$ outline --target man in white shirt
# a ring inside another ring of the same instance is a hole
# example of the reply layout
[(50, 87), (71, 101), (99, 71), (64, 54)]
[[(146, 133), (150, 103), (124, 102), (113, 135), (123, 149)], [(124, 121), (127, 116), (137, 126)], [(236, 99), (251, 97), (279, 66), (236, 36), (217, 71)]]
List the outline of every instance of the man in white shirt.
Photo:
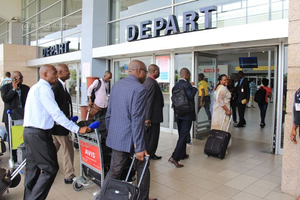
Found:
[(68, 119), (58, 106), (54, 98), (54, 94), (50, 86), (57, 82), (57, 71), (53, 65), (45, 65), (41, 67), (39, 72), (40, 76), (40, 81), (30, 88), (25, 106), (24, 124), (22, 125), (25, 127), (24, 131), (25, 157), (27, 161), (25, 179), (24, 183), (25, 187), (24, 194), (24, 200), (42, 199), (46, 199), (57, 173), (59, 168), (57, 158), (56, 150), (52, 138), (52, 128), (56, 122), (70, 131), (76, 133), (85, 133), (91, 130), (89, 127), (83, 127), (79, 128), (77, 125)]
[[(112, 77), (112, 73), (108, 71), (107, 70), (104, 74), (103, 78), (98, 79), (93, 82), (89, 87), (87, 91), (87, 95), (89, 100), (89, 106), (91, 106), (95, 103), (101, 110), (95, 115), (95, 119), (102, 117), (100, 116), (105, 116), (106, 114), (108, 103), (107, 97), (108, 91), (108, 84)], [(92, 92), (95, 88), (96, 90), (99, 83), (100, 84), (100, 88), (95, 92), (95, 97), (94, 102), (91, 97), (92, 96)]]

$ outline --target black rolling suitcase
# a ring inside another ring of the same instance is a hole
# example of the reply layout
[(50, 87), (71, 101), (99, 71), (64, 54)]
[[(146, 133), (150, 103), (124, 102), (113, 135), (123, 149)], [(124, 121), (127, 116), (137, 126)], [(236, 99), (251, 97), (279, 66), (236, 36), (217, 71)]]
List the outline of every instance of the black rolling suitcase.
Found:
[(144, 174), (145, 171), (149, 161), (149, 157), (145, 157), (146, 162), (145, 163), (140, 179), (137, 186), (130, 182), (127, 182), (135, 160), (135, 154), (134, 156), (126, 178), (125, 181), (123, 181), (115, 179), (111, 179), (107, 180), (102, 189), (99, 197), (98, 200), (117, 200), (121, 199), (136, 200), (139, 198), (139, 188), (141, 184)]
[(204, 153), (209, 156), (213, 156), (218, 157), (222, 160), (225, 156), (227, 147), (231, 137), (231, 134), (228, 132), (229, 128), (232, 118), (232, 116), (230, 116), (230, 119), (226, 131), (223, 131), (222, 129), (227, 115), (225, 115), (220, 130), (218, 130), (214, 129), (210, 131), (209, 135), (204, 148)]

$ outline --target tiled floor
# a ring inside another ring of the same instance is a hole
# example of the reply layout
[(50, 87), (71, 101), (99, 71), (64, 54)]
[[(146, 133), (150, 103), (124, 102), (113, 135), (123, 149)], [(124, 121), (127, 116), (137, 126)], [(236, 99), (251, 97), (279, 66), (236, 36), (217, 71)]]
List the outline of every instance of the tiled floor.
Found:
[[(163, 159), (158, 161), (151, 161), (151, 181), (150, 196), (158, 198), (160, 200), (229, 200), (293, 200), (296, 198), (289, 195), (281, 193), (280, 189), (281, 179), (281, 168), (282, 156), (278, 155), (273, 155), (261, 152), (270, 150), (270, 142), (271, 136), (269, 123), (272, 115), (270, 108), (268, 112), (267, 126), (262, 131), (259, 126), (259, 117), (258, 109), (247, 109), (247, 127), (239, 129), (231, 127), (233, 142), (228, 155), (222, 160), (204, 155), (203, 148), (206, 140), (193, 140), (192, 146), (188, 146), (187, 150), (190, 155), (189, 159), (179, 162), (185, 165), (183, 168), (176, 168), (167, 161), (174, 149), (177, 139), (177, 135), (165, 133), (161, 133), (160, 141), (157, 155), (163, 156)], [(57, 176), (47, 199), (63, 200), (92, 199), (92, 193), (100, 188), (94, 185), (84, 188), (84, 190), (77, 192), (72, 188), (72, 185), (65, 185), (63, 181), (62, 167)], [(21, 200), (23, 195), (23, 183), (24, 177), (22, 177), (22, 182), (17, 188), (11, 189), (0, 199), (11, 200)], [(1, 159), (0, 166), (7, 168), (8, 152)], [(76, 173), (79, 174), (79, 155), (76, 150)], [(62, 164), (61, 152), (59, 152), (59, 163)]]

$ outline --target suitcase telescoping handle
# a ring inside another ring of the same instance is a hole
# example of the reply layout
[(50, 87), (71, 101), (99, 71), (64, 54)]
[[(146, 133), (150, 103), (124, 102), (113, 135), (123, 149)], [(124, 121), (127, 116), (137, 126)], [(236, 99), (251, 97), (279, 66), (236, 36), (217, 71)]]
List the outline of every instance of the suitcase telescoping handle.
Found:
[[(143, 168), (142, 175), (141, 173), (140, 179), (137, 186), (139, 188), (141, 184), (145, 171), (149, 161), (149, 156), (146, 156), (144, 157), (146, 162), (145, 163), (144, 167)], [(136, 158), (136, 157), (135, 153), (133, 156), (133, 160), (132, 161), (125, 180), (127, 182), (129, 178), (129, 176), (131, 172), (132, 168)]]
[[(220, 130), (223, 130), (223, 127), (227, 114), (225, 114), (223, 120), (222, 124), (220, 128)], [(228, 132), (230, 124), (231, 124), (232, 116), (231, 114), (230, 117), (229, 122), (227, 127), (226, 132)]]

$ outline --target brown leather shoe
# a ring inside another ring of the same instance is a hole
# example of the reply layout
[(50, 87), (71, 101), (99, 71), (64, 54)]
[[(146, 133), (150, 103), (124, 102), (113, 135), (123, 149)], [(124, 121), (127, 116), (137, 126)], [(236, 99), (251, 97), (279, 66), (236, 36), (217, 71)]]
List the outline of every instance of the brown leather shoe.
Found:
[(174, 160), (171, 156), (168, 161), (168, 162), (172, 163), (178, 168), (184, 167), (184, 165), (183, 164), (179, 164), (178, 161)]
[(182, 159), (188, 159), (189, 158), (189, 154), (186, 154), (184, 158)]

